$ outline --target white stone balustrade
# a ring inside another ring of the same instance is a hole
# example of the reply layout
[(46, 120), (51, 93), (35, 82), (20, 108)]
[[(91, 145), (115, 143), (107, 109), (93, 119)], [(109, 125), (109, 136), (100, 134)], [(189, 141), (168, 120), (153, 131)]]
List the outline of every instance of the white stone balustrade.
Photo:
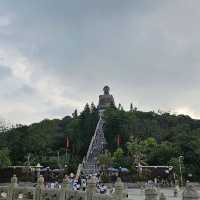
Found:
[(124, 188), (123, 184), (119, 178), (117, 181), (115, 187), (116, 187), (115, 192), (115, 193), (111, 195), (105, 194), (101, 194), (97, 193), (96, 188), (96, 179), (97, 178), (93, 177), (88, 181), (88, 183), (86, 191), (75, 191), (70, 189), (69, 183), (66, 179), (63, 182), (62, 188), (58, 189), (49, 189), (45, 188), (44, 183), (44, 179), (42, 175), (38, 178), (36, 187), (23, 187), (18, 185), (17, 182), (17, 177), (14, 175), (11, 180), (11, 182), (9, 186), (0, 186), (0, 200), (116, 200), (122, 200), (126, 198), (126, 193), (124, 192)]
[(199, 200), (199, 195), (197, 191), (196, 189), (195, 191), (195, 189), (191, 183), (188, 183), (186, 186), (184, 191), (183, 192), (183, 198), (181, 199), (186, 200)]
[[(127, 199), (127, 194), (124, 189), (124, 185), (120, 178), (118, 178), (115, 184), (115, 192), (112, 194), (101, 194), (97, 193), (96, 188), (96, 178), (92, 177), (88, 182), (86, 191), (76, 191), (72, 190), (69, 183), (66, 178), (63, 182), (62, 188), (58, 189), (49, 189), (45, 188), (44, 183), (44, 179), (42, 175), (38, 178), (36, 187), (23, 187), (18, 185), (17, 181), (17, 177), (14, 175), (11, 180), (10, 186), (0, 186), (0, 200), (123, 200)], [(187, 184), (183, 192), (182, 197), (183, 200), (199, 200), (199, 194), (197, 190), (191, 184)], [(162, 192), (159, 196), (157, 189), (153, 187), (149, 187), (145, 189), (145, 196), (144, 200), (167, 200), (167, 198)]]

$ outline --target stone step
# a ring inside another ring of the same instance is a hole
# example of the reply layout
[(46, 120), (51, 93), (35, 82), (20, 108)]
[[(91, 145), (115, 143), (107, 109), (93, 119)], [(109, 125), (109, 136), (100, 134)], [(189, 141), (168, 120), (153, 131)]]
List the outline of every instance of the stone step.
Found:
[(83, 170), (85, 174), (93, 174), (98, 172), (100, 170), (97, 167), (96, 162), (97, 162), (96, 158), (100, 155), (103, 150), (103, 146), (106, 142), (104, 137), (103, 128), (104, 121), (100, 118), (99, 122), (98, 123), (96, 128), (95, 133), (91, 141), (87, 154), (86, 159), (84, 163), (84, 168)]

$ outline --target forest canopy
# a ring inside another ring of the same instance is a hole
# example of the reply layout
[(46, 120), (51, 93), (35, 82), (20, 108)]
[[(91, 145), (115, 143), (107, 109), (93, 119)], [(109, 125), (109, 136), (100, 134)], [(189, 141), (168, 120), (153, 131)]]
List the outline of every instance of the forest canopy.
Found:
[[(196, 180), (200, 180), (200, 120), (193, 119), (188, 116), (180, 115), (176, 116), (169, 113), (141, 112), (131, 107), (129, 111), (124, 111), (121, 105), (119, 108), (111, 107), (106, 110), (104, 114), (105, 125), (104, 126), (104, 132), (107, 142), (107, 151), (110, 158), (112, 157), (113, 162), (106, 162), (116, 167), (123, 166), (132, 169), (138, 162), (150, 165), (173, 165), (176, 169), (179, 156), (183, 156), (184, 173), (186, 177), (190, 172)], [(67, 163), (71, 170), (75, 171), (78, 165), (82, 160), (86, 153), (91, 139), (93, 135), (99, 118), (98, 111), (93, 102), (91, 105), (86, 104), (84, 109), (79, 115), (76, 110), (71, 116), (67, 116), (62, 119), (58, 119), (50, 120), (46, 119), (38, 123), (35, 123), (28, 126), (20, 126), (16, 128), (6, 129), (0, 132), (0, 167), (4, 167), (10, 165), (35, 165), (39, 162), (42, 166), (58, 167), (62, 167)]]

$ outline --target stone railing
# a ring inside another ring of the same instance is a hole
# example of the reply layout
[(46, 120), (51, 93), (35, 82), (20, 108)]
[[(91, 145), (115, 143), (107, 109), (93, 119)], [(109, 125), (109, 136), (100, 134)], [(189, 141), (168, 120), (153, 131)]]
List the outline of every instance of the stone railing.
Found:
[(123, 184), (120, 179), (118, 179), (115, 185), (115, 192), (112, 194), (100, 194), (96, 192), (96, 181), (95, 177), (92, 177), (89, 181), (88, 179), (88, 183), (86, 191), (76, 191), (72, 190), (70, 185), (65, 179), (63, 182), (62, 188), (58, 189), (49, 189), (45, 188), (44, 183), (44, 179), (42, 175), (38, 179), (36, 187), (23, 187), (18, 185), (17, 181), (17, 177), (14, 175), (11, 180), (11, 182), (9, 186), (1, 186), (0, 189), (0, 200), (116, 200), (123, 200), (127, 197), (126, 196)]
[[(167, 198), (164, 193), (158, 193), (160, 192), (156, 189), (158, 188), (152, 187), (150, 187), (145, 189), (145, 200), (167, 200)], [(182, 200), (199, 200), (200, 198), (199, 199), (199, 194), (197, 190), (196, 191), (192, 184), (187, 184), (182, 194)]]
[[(44, 179), (42, 175), (38, 179), (36, 187), (22, 187), (18, 185), (17, 181), (17, 177), (15, 175), (11, 178), (11, 182), (9, 186), (0, 186), (0, 200), (124, 200), (127, 198), (127, 194), (124, 189), (124, 185), (119, 177), (115, 185), (115, 192), (112, 194), (100, 194), (96, 192), (96, 180), (94, 176), (88, 182), (86, 191), (76, 191), (72, 190), (70, 184), (65, 180), (63, 181), (62, 188), (58, 189), (49, 189), (45, 188), (44, 183)], [(152, 187), (145, 188), (145, 196), (144, 200), (167, 200), (167, 198), (164, 194), (159, 192), (156, 188)], [(182, 200), (200, 200), (198, 192), (195, 189), (192, 184), (187, 184), (182, 194)]]

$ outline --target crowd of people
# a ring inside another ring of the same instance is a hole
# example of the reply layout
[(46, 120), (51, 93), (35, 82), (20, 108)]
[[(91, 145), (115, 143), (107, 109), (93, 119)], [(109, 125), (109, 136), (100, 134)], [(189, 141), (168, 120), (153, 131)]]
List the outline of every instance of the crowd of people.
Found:
[[(65, 175), (64, 177), (64, 181), (67, 182), (70, 189), (73, 190), (77, 191), (78, 190), (86, 191), (87, 185), (87, 181), (92, 177), (91, 175), (87, 176), (76, 176), (72, 173), (69, 175)], [(101, 182), (100, 177), (101, 176), (96, 175), (96, 191), (102, 194), (104, 194), (108, 192), (108, 189), (106, 185)], [(58, 188), (58, 189), (62, 187), (62, 184), (56, 181), (57, 182), (46, 183), (46, 188), (53, 189)], [(114, 187), (111, 191), (112, 192), (114, 191)]]

